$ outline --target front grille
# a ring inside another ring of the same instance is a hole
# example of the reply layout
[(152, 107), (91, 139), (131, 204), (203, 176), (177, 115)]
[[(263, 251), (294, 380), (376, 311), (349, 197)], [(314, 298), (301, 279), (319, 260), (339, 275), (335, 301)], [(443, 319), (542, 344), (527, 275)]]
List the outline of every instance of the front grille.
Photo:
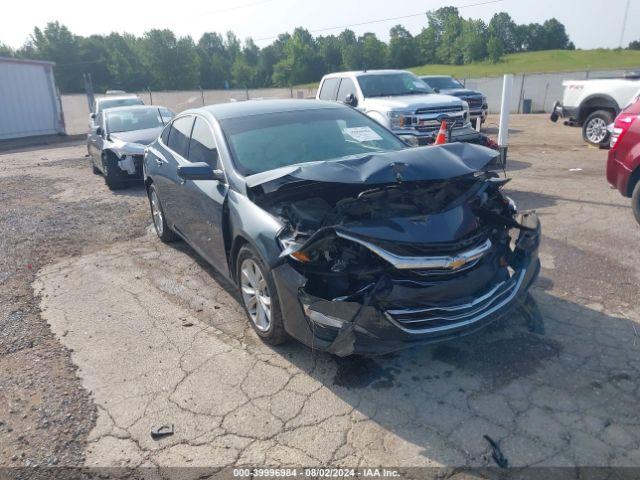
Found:
[(481, 228), (480, 230), (457, 241), (450, 242), (430, 243), (426, 244), (394, 242), (384, 242), (376, 241), (377, 245), (397, 255), (408, 256), (422, 256), (445, 255), (453, 254), (476, 247), (485, 242), (488, 237), (488, 233), (485, 228)]
[(428, 107), (419, 109), (415, 112), (418, 116), (424, 114), (437, 115), (447, 113), (453, 113), (460, 112), (463, 110), (462, 106), (442, 106), (438, 107)]
[(405, 331), (412, 333), (435, 333), (459, 328), (479, 321), (493, 313), (510, 302), (515, 296), (524, 277), (524, 270), (505, 281), (499, 283), (486, 292), (473, 299), (461, 304), (444, 305), (404, 308), (389, 308), (385, 313), (388, 319)]
[[(436, 120), (432, 121), (422, 125), (415, 125), (415, 129), (420, 132), (437, 132), (440, 128), (440, 123)], [(453, 128), (463, 127), (465, 123), (463, 120), (457, 120), (453, 122), (447, 121), (450, 126), (452, 124)]]
[(470, 109), (475, 109), (482, 108), (483, 104), (483, 102), (482, 97), (478, 96), (472, 96), (474, 97), (469, 97), (463, 98), (468, 104)]

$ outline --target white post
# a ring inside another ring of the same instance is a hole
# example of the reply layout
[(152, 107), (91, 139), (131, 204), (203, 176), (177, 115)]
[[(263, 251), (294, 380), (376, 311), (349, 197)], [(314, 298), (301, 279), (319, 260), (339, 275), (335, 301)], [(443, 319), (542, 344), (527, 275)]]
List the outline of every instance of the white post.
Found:
[(499, 125), (498, 142), (500, 149), (501, 159), (503, 167), (506, 167), (506, 162), (508, 142), (508, 131), (510, 110), (513, 82), (513, 74), (505, 74), (503, 80), (503, 87), (501, 103), (500, 121)]

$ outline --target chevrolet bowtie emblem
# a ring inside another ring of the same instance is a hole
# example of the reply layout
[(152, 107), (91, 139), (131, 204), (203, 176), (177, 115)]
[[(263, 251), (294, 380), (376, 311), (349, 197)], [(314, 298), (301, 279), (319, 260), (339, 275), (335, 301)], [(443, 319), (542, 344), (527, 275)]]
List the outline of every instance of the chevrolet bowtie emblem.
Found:
[(454, 258), (449, 265), (449, 268), (453, 269), (457, 269), (463, 266), (467, 263), (465, 259), (459, 258)]

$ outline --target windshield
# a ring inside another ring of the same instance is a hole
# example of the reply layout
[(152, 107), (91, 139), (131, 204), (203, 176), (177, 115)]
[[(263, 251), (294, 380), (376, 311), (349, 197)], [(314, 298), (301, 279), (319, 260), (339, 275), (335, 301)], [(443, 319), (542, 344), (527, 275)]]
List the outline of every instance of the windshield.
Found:
[(410, 73), (404, 73), (374, 74), (359, 76), (357, 78), (364, 97), (395, 96), (417, 94), (426, 94), (434, 92), (431, 88), (418, 77)]
[(109, 99), (101, 100), (98, 104), (98, 112), (99, 112), (108, 108), (112, 108), (124, 106), (143, 105), (142, 99), (135, 97), (129, 97), (131, 98)]
[(432, 88), (440, 90), (452, 89), (456, 89), (465, 88), (458, 81), (451, 77), (422, 77), (425, 83), (426, 83)]
[(141, 109), (137, 108), (128, 110), (127, 109), (114, 111), (110, 110), (106, 112), (106, 118), (108, 131), (112, 133), (134, 131), (159, 127), (165, 125), (173, 116), (172, 112), (163, 108), (147, 108)]
[(229, 144), (236, 168), (242, 175), (249, 175), (295, 164), (357, 156), (378, 152), (395, 151), (405, 148), (405, 144), (389, 131), (364, 115), (349, 108), (330, 108), (271, 113), (221, 120), (220, 124)]

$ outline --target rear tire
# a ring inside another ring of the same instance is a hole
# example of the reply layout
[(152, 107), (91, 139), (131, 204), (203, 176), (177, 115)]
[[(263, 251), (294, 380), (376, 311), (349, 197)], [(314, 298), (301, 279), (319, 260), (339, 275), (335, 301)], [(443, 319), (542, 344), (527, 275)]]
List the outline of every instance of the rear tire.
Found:
[(632, 206), (633, 212), (636, 220), (640, 225), (640, 180), (637, 181), (632, 194)]
[(171, 230), (166, 221), (166, 218), (163, 207), (156, 189), (155, 185), (151, 184), (148, 189), (148, 196), (151, 213), (152, 221), (157, 235), (160, 240), (165, 243), (169, 243), (178, 239), (178, 237), (173, 230)]
[(607, 126), (613, 122), (613, 117), (612, 113), (606, 110), (598, 110), (591, 113), (586, 119), (583, 124), (582, 131), (584, 141), (595, 146), (607, 146), (609, 139), (609, 133), (607, 130)]
[(236, 277), (244, 309), (255, 332), (264, 342), (274, 346), (286, 342), (289, 338), (283, 326), (283, 321), (275, 284), (270, 271), (261, 259), (253, 247), (246, 245), (239, 250), (236, 263)]

